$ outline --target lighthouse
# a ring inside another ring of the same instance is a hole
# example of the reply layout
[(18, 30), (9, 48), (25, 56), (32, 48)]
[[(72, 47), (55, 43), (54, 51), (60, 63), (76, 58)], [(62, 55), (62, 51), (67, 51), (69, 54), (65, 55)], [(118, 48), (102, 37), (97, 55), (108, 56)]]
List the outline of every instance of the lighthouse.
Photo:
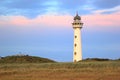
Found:
[(78, 14), (78, 12), (74, 18), (74, 20), (72, 24), (74, 31), (74, 45), (73, 50), (74, 48), (73, 53), (73, 62), (77, 62), (82, 60), (82, 49), (81, 36), (81, 31), (83, 24), (81, 21), (81, 18)]

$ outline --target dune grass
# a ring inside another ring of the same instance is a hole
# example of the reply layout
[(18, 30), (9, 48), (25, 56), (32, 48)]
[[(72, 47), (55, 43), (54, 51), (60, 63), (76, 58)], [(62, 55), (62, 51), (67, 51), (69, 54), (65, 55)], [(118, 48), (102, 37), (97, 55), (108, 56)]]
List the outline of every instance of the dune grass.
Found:
[(0, 80), (120, 80), (120, 61), (90, 61), (86, 62), (82, 61), (83, 62), (75, 63), (21, 63), (11, 63), (3, 64), (5, 63), (0, 64)]

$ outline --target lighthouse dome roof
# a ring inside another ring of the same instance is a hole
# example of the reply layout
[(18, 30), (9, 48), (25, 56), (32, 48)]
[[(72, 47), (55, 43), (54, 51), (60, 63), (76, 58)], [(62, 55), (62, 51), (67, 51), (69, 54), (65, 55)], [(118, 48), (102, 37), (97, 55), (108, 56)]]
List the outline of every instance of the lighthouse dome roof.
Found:
[(74, 20), (81, 20), (81, 18), (77, 13), (76, 16), (75, 15)]

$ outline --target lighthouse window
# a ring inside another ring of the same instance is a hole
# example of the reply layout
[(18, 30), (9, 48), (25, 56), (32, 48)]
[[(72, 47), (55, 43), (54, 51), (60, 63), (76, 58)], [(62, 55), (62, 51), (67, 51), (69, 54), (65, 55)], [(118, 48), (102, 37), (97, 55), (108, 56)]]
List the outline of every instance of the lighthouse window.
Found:
[(73, 61), (76, 62), (76, 60)]
[(77, 38), (76, 34), (75, 37), (76, 38)]
[(74, 56), (75, 55), (78, 53), (74, 52)]
[(78, 44), (75, 44), (75, 48), (77, 45)]

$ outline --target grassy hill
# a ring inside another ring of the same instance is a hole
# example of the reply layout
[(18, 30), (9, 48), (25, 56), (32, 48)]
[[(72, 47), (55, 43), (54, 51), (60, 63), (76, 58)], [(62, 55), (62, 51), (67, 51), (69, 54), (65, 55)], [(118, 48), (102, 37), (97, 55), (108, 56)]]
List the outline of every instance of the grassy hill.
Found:
[(23, 55), (20, 56), (18, 55), (16, 56), (9, 56), (3, 57), (0, 59), (0, 63), (44, 63), (55, 62), (55, 61), (45, 58), (33, 56)]

